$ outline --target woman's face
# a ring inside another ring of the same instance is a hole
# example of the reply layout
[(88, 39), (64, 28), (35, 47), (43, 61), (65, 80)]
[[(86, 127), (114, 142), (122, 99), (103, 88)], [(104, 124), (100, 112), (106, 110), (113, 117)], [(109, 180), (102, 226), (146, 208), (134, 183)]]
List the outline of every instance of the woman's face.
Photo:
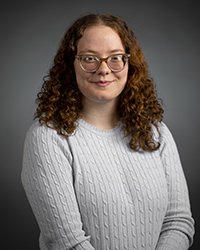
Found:
[[(113, 72), (107, 65), (105, 61), (101, 63), (99, 68), (94, 72), (90, 73), (86, 72), (81, 68), (79, 60), (75, 59), (74, 63), (76, 78), (79, 90), (80, 90), (83, 96), (83, 102), (85, 101), (102, 103), (109, 102), (115, 102), (120, 94), (124, 88), (126, 84), (128, 72), (128, 63), (126, 63), (124, 68), (119, 72)], [(112, 55), (119, 54), (126, 54), (121, 40), (118, 34), (111, 28), (107, 26), (101, 25), (89, 27), (85, 30), (83, 35), (78, 42), (77, 47), (77, 55), (93, 55), (101, 58), (105, 58)]]

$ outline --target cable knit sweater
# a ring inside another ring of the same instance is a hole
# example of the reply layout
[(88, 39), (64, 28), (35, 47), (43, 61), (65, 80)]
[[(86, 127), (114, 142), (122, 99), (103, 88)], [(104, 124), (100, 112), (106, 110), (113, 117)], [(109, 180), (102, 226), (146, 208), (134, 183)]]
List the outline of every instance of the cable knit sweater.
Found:
[[(165, 124), (160, 124), (161, 137), (159, 139), (161, 144), (160, 149), (152, 153), (146, 152), (134, 152), (128, 146), (129, 138), (125, 137), (121, 125), (109, 130), (98, 129), (80, 119), (75, 133), (67, 138), (58, 135), (56, 131), (44, 125), (40, 126), (38, 122), (34, 123), (29, 130), (25, 139), (22, 174), (22, 182), (29, 201), (41, 231), (40, 236), (40, 250), (65, 250), (69, 249), (86, 250), (187, 250), (192, 241), (194, 230), (194, 223), (191, 214), (187, 186), (175, 143), (171, 134)], [(154, 130), (155, 138), (159, 138)]]

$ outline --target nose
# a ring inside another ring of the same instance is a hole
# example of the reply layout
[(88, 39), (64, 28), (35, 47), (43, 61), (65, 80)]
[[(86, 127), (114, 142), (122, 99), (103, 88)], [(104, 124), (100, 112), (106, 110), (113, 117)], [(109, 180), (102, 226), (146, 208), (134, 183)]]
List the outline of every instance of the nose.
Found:
[(110, 73), (111, 71), (106, 62), (104, 61), (103, 60), (100, 64), (100, 65), (97, 71), (96, 72), (97, 74), (106, 75)]

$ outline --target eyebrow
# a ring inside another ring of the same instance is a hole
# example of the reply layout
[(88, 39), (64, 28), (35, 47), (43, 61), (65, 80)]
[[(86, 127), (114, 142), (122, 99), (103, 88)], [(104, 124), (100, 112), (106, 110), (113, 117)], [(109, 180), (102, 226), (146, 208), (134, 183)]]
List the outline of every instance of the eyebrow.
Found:
[[(93, 54), (97, 54), (100, 52), (93, 50), (89, 50), (91, 49), (87, 50), (82, 50), (78, 53), (81, 54), (89, 53)], [(125, 51), (121, 49), (115, 49), (108, 52), (112, 54), (113, 53), (122, 53), (120, 52), (125, 53)]]

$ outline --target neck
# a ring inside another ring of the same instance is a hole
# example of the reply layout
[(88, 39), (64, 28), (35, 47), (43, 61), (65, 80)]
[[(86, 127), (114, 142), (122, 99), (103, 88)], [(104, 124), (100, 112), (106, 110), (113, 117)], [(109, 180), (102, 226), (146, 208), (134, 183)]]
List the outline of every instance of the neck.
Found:
[(84, 107), (82, 111), (82, 117), (85, 121), (98, 128), (105, 129), (110, 129), (116, 126), (117, 122), (118, 122), (117, 107), (116, 102), (98, 103), (94, 103), (90, 104), (88, 101), (84, 101), (83, 106)]

